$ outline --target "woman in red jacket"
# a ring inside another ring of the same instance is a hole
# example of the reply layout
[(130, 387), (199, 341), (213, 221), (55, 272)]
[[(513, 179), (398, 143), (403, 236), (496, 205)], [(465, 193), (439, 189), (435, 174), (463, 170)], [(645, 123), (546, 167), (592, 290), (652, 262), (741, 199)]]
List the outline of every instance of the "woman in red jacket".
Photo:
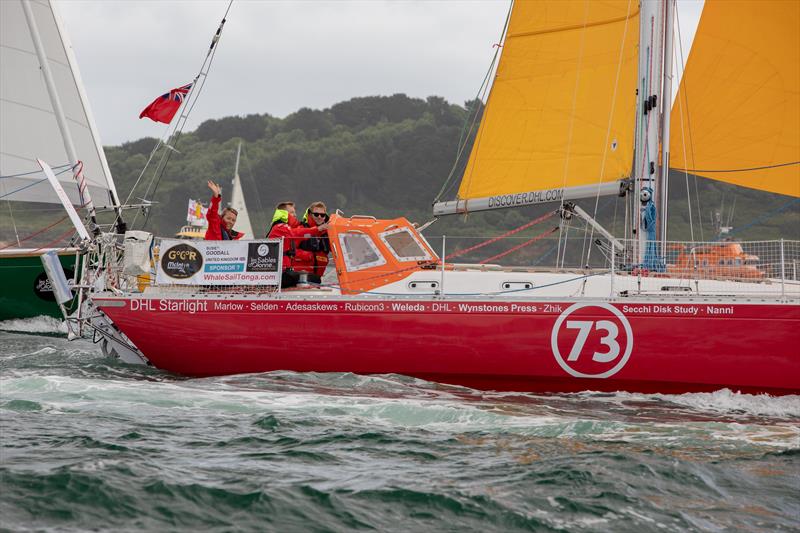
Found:
[[(272, 219), (272, 225), (268, 234), (268, 238), (283, 238), (284, 255), (283, 262), (282, 287), (291, 287), (297, 285), (299, 278), (298, 270), (305, 265), (312, 264), (314, 259), (312, 253), (299, 247), (300, 243), (309, 238), (322, 236), (328, 228), (327, 223), (313, 227), (304, 227), (297, 222), (294, 210), (294, 204), (283, 202), (278, 205)], [(308, 280), (317, 283), (322, 280), (310, 273)]]
[[(328, 256), (330, 249), (327, 234), (319, 237), (312, 237), (301, 242), (298, 246), (299, 249), (311, 252), (311, 256), (310, 261), (301, 265), (295, 265), (295, 269), (307, 271), (313, 274), (321, 280), (329, 261)], [(302, 221), (303, 226), (308, 227), (317, 227), (328, 222), (329, 218), (325, 203), (318, 201), (313, 203), (307, 208)]]
[(205, 235), (205, 240), (234, 240), (241, 239), (244, 234), (233, 230), (238, 214), (236, 210), (230, 207), (225, 207), (220, 215), (218, 211), (221, 200), (221, 187), (209, 179), (208, 184), (213, 193), (210, 206), (207, 213), (206, 217), (208, 221), (208, 228)]

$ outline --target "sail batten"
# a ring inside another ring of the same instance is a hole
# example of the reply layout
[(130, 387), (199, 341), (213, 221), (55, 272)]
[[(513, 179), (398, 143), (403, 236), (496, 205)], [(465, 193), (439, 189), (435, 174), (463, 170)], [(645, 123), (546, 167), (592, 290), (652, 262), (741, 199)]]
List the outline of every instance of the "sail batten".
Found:
[(523, 194), (536, 199), (542, 191), (563, 191), (594, 186), (598, 195), (615, 188), (600, 186), (630, 177), (633, 157), (633, 148), (639, 8), (635, 0), (622, 0), (566, 2), (558, 0), (546, 0), (534, 2), (515, 2), (496, 75), (457, 196), (458, 205), (476, 205), (473, 200)]
[(673, 127), (670, 136), (671, 168), (737, 185), (800, 198), (800, 66), (800, 2), (779, 0), (746, 1), (738, 0), (706, 0), (704, 8), (672, 112)]
[(611, 24), (624, 21), (630, 19), (639, 15), (639, 9), (629, 15), (613, 18), (611, 19), (582, 24), (575, 24), (558, 28), (551, 28), (518, 33), (508, 35), (507, 39), (522, 37), (541, 35), (549, 33), (556, 33), (579, 30), (591, 27)]

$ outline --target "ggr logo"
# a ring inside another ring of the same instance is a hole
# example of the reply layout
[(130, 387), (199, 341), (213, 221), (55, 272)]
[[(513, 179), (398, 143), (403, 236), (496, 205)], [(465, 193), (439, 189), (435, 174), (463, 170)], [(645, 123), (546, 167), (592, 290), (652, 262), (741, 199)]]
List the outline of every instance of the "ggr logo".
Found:
[(619, 310), (607, 303), (579, 303), (571, 306), (558, 316), (551, 333), (551, 347), (557, 362), (566, 372), (575, 377), (588, 378), (607, 378), (619, 372), (625, 365), (630, 357), (633, 347), (633, 334), (629, 321)]

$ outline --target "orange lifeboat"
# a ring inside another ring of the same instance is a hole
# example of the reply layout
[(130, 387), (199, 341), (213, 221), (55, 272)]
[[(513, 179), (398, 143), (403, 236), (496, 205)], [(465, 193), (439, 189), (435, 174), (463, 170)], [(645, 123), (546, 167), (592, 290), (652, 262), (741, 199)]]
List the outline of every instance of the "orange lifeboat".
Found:
[(723, 242), (716, 244), (707, 244), (689, 249), (680, 247), (675, 263), (667, 266), (667, 273), (673, 276), (709, 279), (738, 280), (759, 280), (767, 277), (765, 271), (759, 267), (759, 257), (745, 252), (740, 244), (735, 242)]

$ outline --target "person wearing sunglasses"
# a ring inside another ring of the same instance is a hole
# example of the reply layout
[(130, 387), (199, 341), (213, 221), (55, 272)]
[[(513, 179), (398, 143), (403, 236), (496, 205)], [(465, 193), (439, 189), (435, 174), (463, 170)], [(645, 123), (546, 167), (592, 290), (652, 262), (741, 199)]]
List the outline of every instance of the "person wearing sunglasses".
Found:
[[(283, 260), (282, 287), (286, 288), (296, 286), (300, 278), (299, 271), (311, 272), (309, 265), (313, 265), (314, 257), (312, 253), (299, 247), (302, 242), (309, 239), (322, 236), (327, 229), (327, 223), (318, 224), (306, 227), (298, 222), (294, 214), (294, 204), (290, 202), (281, 202), (276, 208), (268, 234), (268, 238), (283, 239), (284, 253)], [(319, 279), (314, 279), (309, 276), (309, 281), (319, 283)]]
[[(303, 241), (299, 244), (299, 248), (312, 254), (311, 260), (306, 264), (299, 265), (295, 268), (309, 272), (309, 281), (316, 283), (321, 283), (321, 279), (329, 262), (328, 255), (330, 251), (329, 241), (326, 232), (325, 234), (307, 239)], [(303, 226), (309, 228), (318, 228), (322, 226), (326, 228), (329, 218), (325, 204), (320, 201), (311, 203), (305, 212), (302, 221)]]

